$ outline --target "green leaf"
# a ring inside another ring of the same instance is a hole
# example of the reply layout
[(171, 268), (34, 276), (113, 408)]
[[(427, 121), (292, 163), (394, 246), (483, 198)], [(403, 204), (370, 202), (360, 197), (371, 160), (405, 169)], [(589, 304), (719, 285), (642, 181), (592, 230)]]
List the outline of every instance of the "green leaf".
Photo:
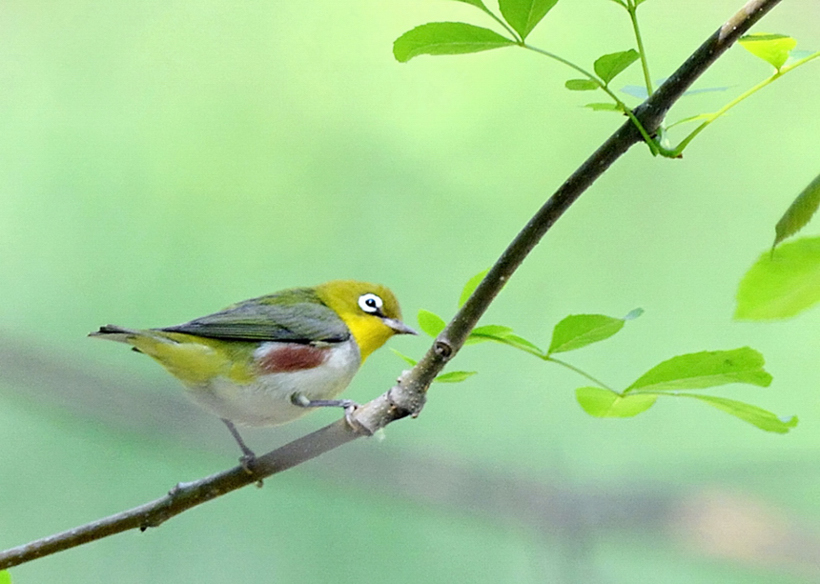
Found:
[(523, 337), (513, 334), (504, 335), (503, 341), (507, 344), (513, 347), (538, 353), (540, 357), (545, 353), (536, 345)]
[(594, 62), (594, 70), (604, 83), (608, 85), (610, 81), (623, 71), (639, 58), (638, 52), (633, 49), (629, 50), (603, 55)]
[(522, 40), (526, 38), (535, 27), (552, 8), (557, 2), (557, 0), (499, 0), (499, 7), (505, 19), (520, 35)]
[(540, 357), (544, 355), (543, 351), (536, 345), (523, 337), (513, 334), (506, 334), (503, 339), (504, 343), (511, 346), (525, 351), (538, 353)]
[(512, 328), (500, 325), (485, 325), (483, 326), (477, 327), (472, 330), (466, 341), (467, 344), (472, 344), (494, 340), (499, 340), (504, 335), (512, 333)]
[(637, 85), (626, 85), (620, 89), (621, 92), (627, 95), (638, 98), (644, 101), (648, 96), (648, 92), (646, 87)]
[(461, 382), (476, 374), (476, 371), (453, 371), (445, 373), (438, 376), (434, 379), (435, 382), (450, 383), (454, 383)]
[(412, 58), (423, 54), (438, 55), (472, 53), (499, 48), (516, 44), (513, 40), (506, 38), (491, 30), (464, 23), (452, 22), (440, 22), (424, 24), (409, 31), (400, 36), (394, 43), (393, 52), (396, 59), (400, 62), (407, 62)]
[(785, 63), (789, 57), (790, 51), (796, 47), (797, 42), (794, 38), (781, 34), (753, 33), (740, 38), (738, 42), (747, 50), (754, 55), (770, 64), (779, 70)]
[[(619, 90), (628, 95), (644, 100), (649, 96), (645, 86), (633, 85), (626, 85)], [(717, 92), (724, 92), (728, 90), (729, 86), (717, 86), (713, 87), (710, 87), (694, 89), (685, 91), (682, 95), (682, 97), (688, 97), (699, 94)], [(666, 81), (666, 79), (657, 80), (659, 85)]]
[(623, 320), (626, 321), (633, 320), (640, 317), (644, 313), (643, 309), (639, 307), (632, 310), (623, 317)]
[(590, 103), (583, 106), (594, 111), (605, 111), (622, 112), (621, 108), (618, 104), (610, 103)]
[(624, 396), (610, 390), (598, 387), (590, 386), (576, 388), (576, 399), (583, 409), (589, 414), (596, 417), (632, 417), (648, 409), (655, 403), (658, 396), (639, 394)]
[(809, 61), (820, 56), (820, 51), (802, 50), (795, 50), (790, 51), (790, 56), (786, 63), (786, 66), (791, 67), (795, 66), (798, 61), (802, 61), (801, 65)]
[(597, 82), (589, 79), (570, 79), (565, 82), (566, 89), (573, 91), (583, 91), (596, 90), (601, 86)]
[(687, 97), (691, 96), (705, 93), (724, 92), (729, 90), (731, 88), (728, 86), (716, 86), (712, 87), (708, 87), (688, 90), (683, 93), (681, 97)]
[(424, 309), (420, 309), (417, 316), (418, 323), (421, 330), (430, 336), (435, 338), (445, 327), (446, 325), (445, 321), (438, 315)]
[(655, 366), (626, 389), (625, 393), (635, 390), (648, 391), (665, 391), (685, 389), (701, 389), (733, 383), (744, 383), (766, 387), (771, 383), (772, 377), (763, 369), (764, 361), (763, 356), (757, 351), (748, 347), (725, 351), (706, 351), (676, 356)]
[(468, 280), (463, 289), (459, 298), (458, 305), (459, 309), (463, 305), (472, 294), (489, 271), (490, 267), (473, 276)]
[(796, 233), (805, 226), (816, 212), (820, 204), (820, 175), (818, 175), (798, 196), (793, 202), (778, 222), (776, 226), (776, 235), (773, 247), (788, 237)]
[(563, 319), (554, 327), (551, 342), (547, 354), (565, 352), (581, 348), (590, 344), (607, 339), (619, 331), (624, 326), (624, 320), (603, 315), (594, 314), (590, 315), (570, 315)]
[(0, 584), (11, 584), (11, 576), (9, 572), (5, 570), (1, 570), (3, 571), (0, 571)]
[(539, 357), (543, 357), (543, 352), (538, 346), (523, 338), (513, 333), (511, 328), (499, 325), (485, 325), (474, 329), (468, 338), (468, 341), (474, 339), (474, 342), (480, 342), (483, 340), (488, 340), (497, 342), (508, 345), (523, 351), (537, 354)]
[(741, 280), (737, 295), (737, 306), (734, 317), (740, 320), (771, 320), (791, 317), (812, 306), (820, 300), (820, 238), (802, 238), (795, 241), (783, 244), (774, 253), (764, 252)]
[(694, 398), (709, 404), (714, 407), (752, 424), (763, 430), (778, 433), (786, 433), (797, 425), (798, 421), (796, 415), (783, 419), (771, 412), (753, 405), (730, 399), (706, 395), (679, 393), (675, 396)]
[(410, 357), (402, 353), (391, 347), (390, 346), (391, 351), (396, 355), (407, 363), (412, 367), (416, 365), (417, 361)]
[(513, 329), (509, 327), (501, 325), (485, 325), (474, 328), (471, 334), (489, 336), (502, 336), (513, 332)]

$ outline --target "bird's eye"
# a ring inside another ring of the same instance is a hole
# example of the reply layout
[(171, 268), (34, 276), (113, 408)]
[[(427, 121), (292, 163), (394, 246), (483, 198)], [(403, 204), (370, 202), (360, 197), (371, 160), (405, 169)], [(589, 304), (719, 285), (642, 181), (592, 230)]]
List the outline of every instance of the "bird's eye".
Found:
[(360, 295), (358, 302), (359, 307), (365, 312), (371, 314), (380, 314), (383, 303), (382, 299), (378, 295), (371, 293)]

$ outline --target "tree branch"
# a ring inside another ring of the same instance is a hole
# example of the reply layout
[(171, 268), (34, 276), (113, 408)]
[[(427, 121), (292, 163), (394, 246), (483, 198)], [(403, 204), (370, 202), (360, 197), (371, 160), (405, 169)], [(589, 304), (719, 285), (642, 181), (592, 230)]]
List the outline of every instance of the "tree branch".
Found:
[[(387, 392), (356, 410), (350, 424), (345, 420), (338, 421), (256, 459), (249, 470), (238, 467), (192, 482), (178, 484), (164, 497), (124, 512), (54, 535), (0, 553), (0, 570), (128, 530), (155, 527), (174, 516), (197, 505), (290, 468), (362, 436), (366, 436), (407, 415), (417, 416), (424, 405), (427, 389), (435, 377), (460, 350), (471, 331), (511, 276), (550, 228), (595, 180), (633, 145), (642, 139), (632, 121), (627, 121), (572, 174), (538, 211), (510, 244), (471, 296), (435, 341), (427, 353), (412, 370), (404, 372), (396, 385)], [(634, 114), (648, 132), (654, 133), (671, 107), (705, 70), (761, 18), (778, 4), (781, 0), (751, 0), (716, 32), (645, 102), (635, 110)]]

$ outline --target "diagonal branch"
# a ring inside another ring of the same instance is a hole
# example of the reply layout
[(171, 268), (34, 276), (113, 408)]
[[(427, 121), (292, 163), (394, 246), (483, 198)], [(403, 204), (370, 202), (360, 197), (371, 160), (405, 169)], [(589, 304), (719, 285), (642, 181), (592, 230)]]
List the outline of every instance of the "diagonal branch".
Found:
[[(130, 529), (156, 527), (168, 519), (192, 507), (290, 468), (362, 436), (366, 436), (394, 421), (408, 415), (416, 416), (422, 409), (428, 387), (435, 377), (462, 347), (469, 334), (507, 281), (545, 234), (572, 204), (622, 155), (642, 138), (632, 121), (627, 121), (577, 169), (537, 212), (506, 249), (471, 296), (439, 336), (422, 360), (411, 370), (404, 373), (392, 389), (356, 410), (350, 424), (343, 419), (256, 459), (249, 471), (238, 467), (195, 481), (177, 485), (164, 497), (124, 512), (0, 553), (0, 570)], [(742, 35), (781, 0), (751, 0), (688, 58), (686, 62), (645, 102), (634, 111), (635, 116), (650, 134), (655, 132), (669, 109), (694, 82), (705, 71)]]
[[(424, 393), (434, 377), (460, 349), (471, 331), (510, 277), (550, 228), (563, 214), (620, 156), (641, 139), (639, 131), (631, 121), (627, 121), (576, 170), (546, 202), (530, 220), (495, 263), (478, 287), (439, 336), (433, 346), (408, 376), (401, 380), (400, 386), (408, 396), (406, 407), (413, 413), (419, 410), (412, 406), (420, 400), (413, 393)], [(652, 96), (634, 111), (635, 116), (650, 134), (655, 133), (669, 110), (684, 93), (731, 45), (780, 2), (780, 0), (749, 0), (742, 8), (704, 42), (658, 89)], [(394, 399), (398, 388), (393, 388)]]

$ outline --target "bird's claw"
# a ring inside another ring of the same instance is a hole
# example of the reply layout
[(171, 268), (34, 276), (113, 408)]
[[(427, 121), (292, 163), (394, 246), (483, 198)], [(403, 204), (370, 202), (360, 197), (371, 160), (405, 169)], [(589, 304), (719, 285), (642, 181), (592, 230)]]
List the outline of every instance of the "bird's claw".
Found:
[(253, 472), (252, 466), (256, 459), (255, 455), (252, 451), (248, 451), (239, 458), (239, 463), (240, 465), (246, 473), (251, 475), (255, 473)]
[(350, 400), (342, 400), (348, 402), (343, 406), (344, 410), (345, 420), (349, 426), (355, 430), (358, 430), (362, 425), (356, 421), (355, 416), (356, 411), (360, 406), (359, 404)]
[(358, 431), (361, 431), (362, 425), (356, 421), (354, 415), (357, 409), (362, 406), (356, 402), (348, 399), (342, 399), (338, 400), (334, 399), (326, 400), (312, 400), (297, 392), (291, 395), (291, 402), (296, 406), (305, 408), (314, 407), (340, 407), (344, 409), (345, 415), (345, 419), (349, 426)]
[(301, 393), (297, 392), (291, 395), (290, 398), (291, 403), (296, 406), (306, 408), (311, 407), (311, 400)]
[[(239, 462), (241, 467), (247, 474), (251, 475), (256, 474), (252, 467), (256, 460), (256, 455), (251, 451), (249, 450), (239, 458)], [(262, 488), (264, 485), (263, 479), (259, 479), (256, 483), (257, 488)]]
[(296, 406), (305, 408), (326, 407), (339, 407), (344, 408), (346, 412), (351, 409), (359, 408), (359, 404), (352, 400), (346, 399), (336, 400), (338, 399), (325, 399), (313, 400), (298, 392), (296, 392), (291, 395), (291, 403)]

